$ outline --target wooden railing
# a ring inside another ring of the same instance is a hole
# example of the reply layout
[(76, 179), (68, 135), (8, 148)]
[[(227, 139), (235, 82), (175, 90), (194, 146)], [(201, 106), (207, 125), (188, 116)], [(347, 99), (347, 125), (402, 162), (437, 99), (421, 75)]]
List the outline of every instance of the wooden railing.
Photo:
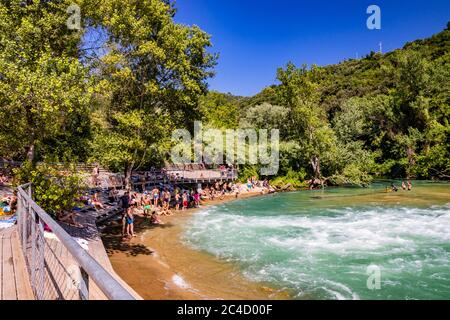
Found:
[[(90, 289), (93, 283), (99, 288), (106, 298), (114, 300), (135, 300), (135, 298), (116, 278), (101, 265), (50, 216), (32, 200), (32, 187), (30, 183), (18, 187), (18, 227), (21, 244), (28, 270), (32, 289), (37, 300), (51, 300), (55, 299), (62, 300), (90, 300)], [(50, 237), (46, 236), (45, 227), (51, 230)]]

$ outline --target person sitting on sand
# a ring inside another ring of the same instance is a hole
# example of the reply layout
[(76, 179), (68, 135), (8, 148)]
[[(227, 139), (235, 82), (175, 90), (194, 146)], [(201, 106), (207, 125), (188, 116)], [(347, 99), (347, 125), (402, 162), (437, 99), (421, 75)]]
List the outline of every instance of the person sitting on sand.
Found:
[(116, 203), (118, 200), (118, 192), (115, 187), (114, 188), (110, 190), (108, 197), (108, 200), (112, 203)]
[(171, 196), (169, 191), (166, 189), (163, 193), (163, 203), (161, 215), (171, 215), (171, 213), (169, 209), (170, 199)]
[(156, 214), (156, 212), (153, 212), (151, 216), (151, 221), (150, 219), (151, 224), (156, 225), (163, 225), (164, 223), (160, 220)]
[(76, 213), (74, 212), (69, 213), (57, 212), (56, 217), (57, 220), (61, 222), (63, 222), (78, 228), (82, 227), (82, 225), (81, 224), (76, 222), (75, 219)]
[(100, 207), (100, 209), (104, 209), (105, 208), (101, 201), (99, 200), (98, 193), (94, 193), (92, 200), (92, 204), (95, 208), (96, 209), (98, 210)]
[(407, 189), (406, 185), (404, 181), (402, 181), (402, 186), (401, 184), (402, 190), (407, 190)]

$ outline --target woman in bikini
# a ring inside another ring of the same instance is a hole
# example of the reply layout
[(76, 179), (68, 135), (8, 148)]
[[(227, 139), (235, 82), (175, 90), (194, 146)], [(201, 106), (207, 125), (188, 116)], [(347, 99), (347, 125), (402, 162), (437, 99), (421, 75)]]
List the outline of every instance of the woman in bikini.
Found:
[(157, 209), (159, 204), (158, 205), (159, 199), (159, 189), (155, 187), (152, 191), (152, 194), (151, 192), (153, 199), (153, 210), (156, 210)]

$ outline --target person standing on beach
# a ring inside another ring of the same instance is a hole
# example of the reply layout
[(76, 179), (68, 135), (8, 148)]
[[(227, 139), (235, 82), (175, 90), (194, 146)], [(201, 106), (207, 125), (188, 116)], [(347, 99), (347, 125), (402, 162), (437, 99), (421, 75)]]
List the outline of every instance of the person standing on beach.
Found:
[(126, 219), (127, 225), (127, 235), (130, 237), (135, 237), (134, 230), (134, 217), (132, 208), (129, 208), (129, 211), (128, 209)]
[(180, 194), (177, 189), (175, 196), (175, 207), (176, 211), (179, 211), (180, 209), (180, 205), (182, 205), (182, 202)]
[(412, 189), (412, 184), (410, 180), (408, 180), (407, 187), (408, 187), (408, 191), (411, 191)]
[(165, 189), (162, 196), (163, 198), (162, 215), (170, 215), (169, 207), (170, 205), (170, 200), (171, 196), (169, 191), (167, 190), (169, 189)]
[(130, 206), (130, 198), (129, 191), (126, 191), (124, 195), (120, 198), (123, 211), (122, 216), (122, 235), (125, 236), (125, 234), (127, 227), (127, 216)]

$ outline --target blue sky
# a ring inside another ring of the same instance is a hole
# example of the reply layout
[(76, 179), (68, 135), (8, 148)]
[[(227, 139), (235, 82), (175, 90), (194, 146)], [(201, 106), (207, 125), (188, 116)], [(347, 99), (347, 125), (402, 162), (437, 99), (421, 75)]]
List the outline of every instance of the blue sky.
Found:
[[(176, 6), (178, 10), (175, 21), (190, 25), (198, 25), (212, 36), (213, 46), (212, 51), (220, 54), (215, 78), (210, 80), (210, 89), (246, 96), (257, 94), (263, 88), (276, 82), (276, 69), (291, 61), (298, 65), (305, 63), (323, 65), (336, 63), (349, 58), (360, 57), (372, 51), (378, 51), (380, 40), (383, 44), (383, 51), (390, 51), (403, 46), (406, 42), (427, 37), (444, 29), (450, 18), (450, 0), (430, 0), (426, 1), (408, 0), (335, 0), (206, 0), (176, 0)], [(367, 7), (374, 4), (381, 8), (381, 30), (368, 30), (365, 22), (369, 16), (366, 12)]]

